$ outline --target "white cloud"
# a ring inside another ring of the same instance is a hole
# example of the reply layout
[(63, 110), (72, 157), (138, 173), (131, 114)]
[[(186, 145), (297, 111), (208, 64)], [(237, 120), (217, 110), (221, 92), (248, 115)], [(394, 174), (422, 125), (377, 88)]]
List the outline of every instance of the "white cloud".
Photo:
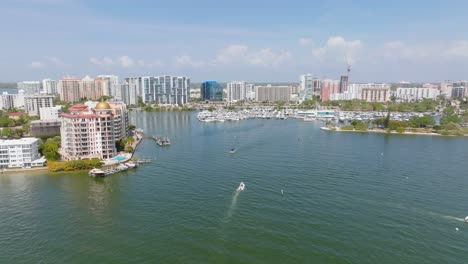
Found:
[(195, 68), (204, 66), (205, 64), (205, 63), (201, 61), (197, 61), (193, 60), (190, 56), (186, 55), (181, 55), (183, 56), (176, 56), (175, 59), (175, 65), (180, 67), (184, 67), (188, 66), (193, 67)]
[(445, 52), (446, 55), (462, 57), (468, 57), (468, 41), (464, 40), (460, 40), (458, 41), (454, 41), (450, 46)]
[(241, 61), (244, 59), (248, 52), (249, 48), (245, 45), (233, 44), (234, 45), (230, 45), (223, 49), (219, 51), (217, 55), (216, 62), (221, 63), (229, 63)]
[(347, 63), (352, 64), (356, 61), (357, 56), (363, 45), (361, 41), (357, 40), (347, 41), (343, 37), (339, 36), (335, 36), (329, 38), (326, 43), (323, 47), (316, 47), (312, 49), (312, 54), (316, 57), (323, 60), (328, 59), (333, 59), (337, 61), (342, 61)]
[(36, 69), (43, 68), (45, 65), (42, 63), (38, 61), (34, 61), (30, 63), (30, 67)]
[(313, 44), (313, 43), (312, 39), (308, 38), (300, 38), (298, 42), (299, 42), (299, 45), (304, 46), (308, 46), (312, 44)]
[(214, 64), (230, 64), (234, 63), (247, 65), (264, 66), (277, 66), (288, 60), (291, 56), (291, 53), (288, 51), (275, 52), (270, 48), (265, 48), (258, 51), (252, 51), (247, 45), (232, 44), (224, 48), (219, 51), (215, 60)]
[(62, 60), (56, 57), (48, 57), (47, 60), (53, 64), (57, 66), (62, 66), (65, 64), (61, 61)]
[(124, 55), (119, 58), (120, 65), (125, 68), (128, 68), (133, 66), (134, 64), (133, 58), (132, 60), (129, 56)]
[(291, 55), (289, 51), (284, 51), (276, 53), (271, 50), (270, 48), (266, 48), (259, 51), (255, 53), (250, 54), (248, 58), (248, 63), (252, 65), (269, 66), (277, 66), (281, 64), (291, 58)]
[(103, 59), (99, 59), (94, 57), (92, 57), (89, 59), (91, 63), (96, 65), (103, 66), (110, 66), (114, 64), (113, 60), (111, 58), (105, 57)]
[(157, 67), (161, 67), (165, 64), (163, 62), (159, 60), (155, 60), (151, 62), (145, 62), (144, 60), (138, 59), (140, 60), (137, 60), (136, 64), (141, 67), (146, 67), (150, 68)]

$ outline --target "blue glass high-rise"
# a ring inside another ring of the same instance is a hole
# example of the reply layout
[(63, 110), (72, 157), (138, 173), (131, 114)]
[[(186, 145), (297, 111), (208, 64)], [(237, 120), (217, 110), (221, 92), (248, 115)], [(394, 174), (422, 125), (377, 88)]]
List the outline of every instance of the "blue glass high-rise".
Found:
[(223, 90), (222, 86), (215, 81), (207, 81), (202, 83), (201, 88), (201, 97), (203, 100), (214, 101), (222, 101), (223, 99)]

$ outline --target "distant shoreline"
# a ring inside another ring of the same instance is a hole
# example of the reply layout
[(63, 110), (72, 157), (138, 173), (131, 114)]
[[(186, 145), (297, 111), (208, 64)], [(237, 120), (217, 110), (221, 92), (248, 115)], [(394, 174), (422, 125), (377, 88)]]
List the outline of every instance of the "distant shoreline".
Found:
[(429, 133), (419, 132), (408, 132), (406, 131), (402, 133), (399, 133), (395, 131), (392, 131), (388, 132), (384, 130), (368, 130), (364, 131), (354, 130), (341, 130), (338, 128), (320, 127), (320, 129), (328, 131), (339, 132), (344, 132), (365, 133), (375, 133), (382, 134), (403, 135), (413, 135), (418, 136), (416, 135), (432, 136), (453, 137), (468, 137), (468, 135), (444, 135), (436, 133), (428, 132)]

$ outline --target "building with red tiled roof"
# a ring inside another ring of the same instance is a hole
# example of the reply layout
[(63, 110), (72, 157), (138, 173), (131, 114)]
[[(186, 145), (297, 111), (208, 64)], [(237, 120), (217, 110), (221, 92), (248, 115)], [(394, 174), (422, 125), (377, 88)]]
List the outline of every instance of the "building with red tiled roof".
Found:
[(85, 158), (91, 158), (108, 159), (117, 156), (116, 141), (127, 137), (128, 125), (128, 113), (125, 105), (112, 105), (106, 102), (94, 103), (87, 102), (88, 105), (82, 104), (77, 104), (70, 107), (68, 112), (60, 114), (62, 118), (61, 131), (61, 148), (60, 152), (64, 160), (73, 160)]

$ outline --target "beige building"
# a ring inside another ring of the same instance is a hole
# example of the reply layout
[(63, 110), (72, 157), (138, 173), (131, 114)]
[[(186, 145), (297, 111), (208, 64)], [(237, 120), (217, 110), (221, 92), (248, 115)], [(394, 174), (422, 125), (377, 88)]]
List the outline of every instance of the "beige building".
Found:
[(92, 78), (86, 75), (83, 79), (75, 78), (64, 78), (63, 80), (59, 80), (58, 85), (58, 91), (60, 95), (60, 100), (70, 102), (75, 102), (79, 101), (84, 98), (91, 100), (97, 100), (104, 95), (108, 95), (111, 88), (111, 83), (110, 79), (102, 77), (103, 78)]
[(268, 85), (266, 86), (255, 86), (255, 100), (261, 102), (265, 101), (272, 102), (287, 102), (291, 100), (291, 87), (289, 86), (274, 86)]
[(366, 101), (369, 102), (386, 102), (390, 100), (390, 96), (391, 96), (390, 92), (390, 88), (363, 88), (361, 92), (361, 99)]
[(64, 160), (73, 160), (87, 158), (109, 159), (117, 155), (116, 142), (121, 139), (127, 137), (128, 127), (128, 115), (127, 110), (124, 104), (102, 102), (98, 103), (94, 102), (88, 102), (85, 104), (80, 104), (70, 107), (68, 113), (62, 113), (61, 136), (61, 147), (60, 152)]

